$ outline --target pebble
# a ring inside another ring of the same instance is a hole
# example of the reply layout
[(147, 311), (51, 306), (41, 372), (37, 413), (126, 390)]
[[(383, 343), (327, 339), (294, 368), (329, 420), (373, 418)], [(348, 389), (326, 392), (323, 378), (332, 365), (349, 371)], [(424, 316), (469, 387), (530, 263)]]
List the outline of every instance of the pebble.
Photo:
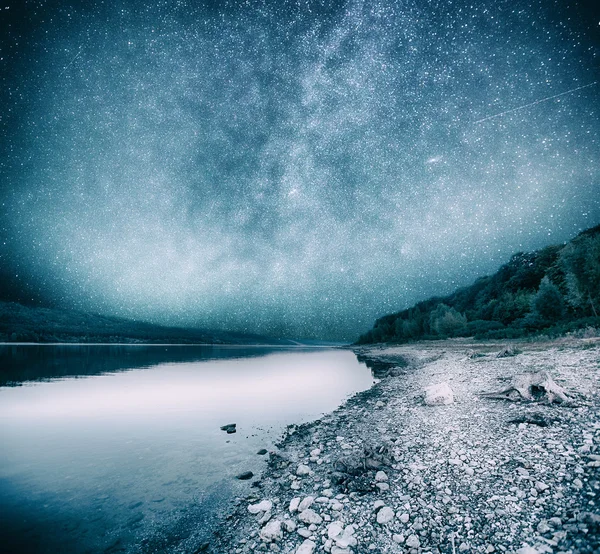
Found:
[(311, 471), (309, 467), (307, 465), (301, 464), (300, 464), (297, 469), (296, 471), (296, 475), (301, 476), (305, 476), (310, 475)]
[(301, 522), (311, 524), (319, 524), (323, 521), (321, 516), (314, 511), (312, 509), (308, 508), (299, 513), (298, 518)]
[(410, 534), (407, 539), (406, 537), (405, 545), (410, 548), (419, 548), (420, 546), (420, 540), (418, 536), (414, 534)]
[(314, 551), (316, 547), (316, 543), (311, 540), (306, 539), (300, 546), (299, 546), (295, 553), (296, 554), (313, 554)]
[(271, 510), (273, 505), (270, 500), (264, 500), (259, 503), (255, 504), (248, 505), (248, 512), (252, 514), (257, 514), (261, 512), (266, 512)]
[(384, 506), (378, 511), (377, 516), (377, 522), (382, 525), (386, 524), (392, 521), (394, 517), (394, 511), (390, 507)]
[(311, 507), (315, 500), (314, 497), (310, 496), (307, 497), (306, 497), (299, 503), (298, 508), (297, 508), (299, 512), (302, 512), (307, 509)]

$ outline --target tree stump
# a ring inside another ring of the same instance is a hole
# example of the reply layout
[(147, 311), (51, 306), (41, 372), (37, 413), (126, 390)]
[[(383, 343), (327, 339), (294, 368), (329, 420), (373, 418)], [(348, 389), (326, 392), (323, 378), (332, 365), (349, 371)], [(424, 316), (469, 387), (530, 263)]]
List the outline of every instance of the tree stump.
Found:
[(516, 402), (518, 401), (541, 402), (549, 404), (556, 403), (567, 403), (570, 401), (564, 389), (555, 383), (551, 376), (545, 371), (539, 371), (537, 372), (524, 374), (514, 377), (510, 387), (502, 391), (482, 394), (483, 398), (502, 399)]

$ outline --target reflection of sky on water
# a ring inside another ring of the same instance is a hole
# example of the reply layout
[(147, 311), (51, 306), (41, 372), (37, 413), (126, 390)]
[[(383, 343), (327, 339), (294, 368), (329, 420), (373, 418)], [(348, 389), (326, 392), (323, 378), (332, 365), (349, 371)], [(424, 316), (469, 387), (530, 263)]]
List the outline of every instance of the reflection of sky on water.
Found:
[[(183, 511), (193, 502), (202, 503), (211, 486), (222, 481), (226, 488), (245, 486), (233, 478), (243, 470), (261, 471), (263, 458), (255, 454), (258, 448), (271, 448), (286, 424), (311, 420), (336, 407), (346, 396), (370, 386), (373, 377), (351, 352), (339, 350), (308, 352), (288, 351), (253, 358), (212, 360), (188, 363), (164, 363), (154, 367), (75, 379), (64, 379), (0, 389), (0, 509), (26, 505), (49, 525), (58, 518), (90, 520), (90, 514), (103, 514), (97, 523), (79, 523), (91, 541), (103, 546), (107, 533), (116, 533), (138, 542), (140, 533), (176, 511)], [(145, 516), (133, 532), (125, 525), (131, 515), (129, 507), (142, 502), (134, 511)], [(220, 425), (237, 422), (238, 432), (230, 436), (219, 430)]]

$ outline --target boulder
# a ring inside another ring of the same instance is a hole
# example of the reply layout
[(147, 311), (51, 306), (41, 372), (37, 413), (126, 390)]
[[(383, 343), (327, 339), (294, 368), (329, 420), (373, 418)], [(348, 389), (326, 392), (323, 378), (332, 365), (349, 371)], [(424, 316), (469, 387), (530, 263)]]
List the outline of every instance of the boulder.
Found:
[(451, 388), (447, 382), (437, 384), (425, 387), (424, 402), (427, 406), (448, 405), (454, 403), (454, 394)]
[(259, 503), (249, 505), (248, 510), (250, 513), (255, 515), (262, 512), (266, 512), (272, 510), (272, 502), (268, 500), (264, 500)]
[(379, 510), (377, 514), (377, 522), (382, 525), (386, 524), (392, 521), (394, 517), (394, 511), (389, 507), (385, 506)]
[(261, 539), (265, 542), (273, 542), (279, 540), (283, 537), (281, 526), (281, 521), (277, 520), (270, 521), (261, 529), (259, 534)]

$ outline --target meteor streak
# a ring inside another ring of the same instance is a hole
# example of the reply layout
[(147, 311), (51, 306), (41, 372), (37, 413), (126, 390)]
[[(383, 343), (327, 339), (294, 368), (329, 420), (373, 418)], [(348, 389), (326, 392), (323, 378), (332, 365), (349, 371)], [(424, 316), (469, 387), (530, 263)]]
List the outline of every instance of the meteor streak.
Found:
[(514, 112), (545, 102), (583, 89), (588, 88), (598, 83), (598, 80), (589, 84), (582, 86), (554, 95), (543, 98), (527, 104), (522, 106), (507, 110), (497, 114), (489, 116), (479, 120), (475, 121), (474, 124), (477, 124)]

